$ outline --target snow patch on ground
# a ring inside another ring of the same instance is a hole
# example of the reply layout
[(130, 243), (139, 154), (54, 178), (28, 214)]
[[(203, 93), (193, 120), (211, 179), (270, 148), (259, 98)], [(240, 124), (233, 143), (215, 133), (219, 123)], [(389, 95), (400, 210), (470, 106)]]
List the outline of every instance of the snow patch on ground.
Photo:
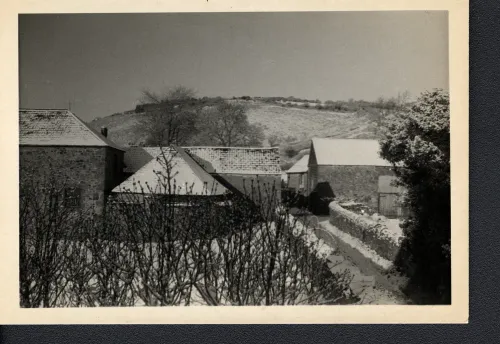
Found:
[(404, 236), (403, 230), (400, 226), (400, 220), (398, 219), (387, 219), (384, 223), (387, 228), (386, 232), (395, 242), (399, 243), (399, 242)]
[(370, 248), (360, 240), (340, 230), (336, 227), (332, 225), (327, 221), (325, 221), (320, 223), (320, 226), (338, 239), (341, 240), (348, 245), (357, 250), (366, 258), (371, 260), (374, 263), (381, 268), (385, 270), (389, 270), (393, 266), (392, 262), (378, 255), (374, 250)]

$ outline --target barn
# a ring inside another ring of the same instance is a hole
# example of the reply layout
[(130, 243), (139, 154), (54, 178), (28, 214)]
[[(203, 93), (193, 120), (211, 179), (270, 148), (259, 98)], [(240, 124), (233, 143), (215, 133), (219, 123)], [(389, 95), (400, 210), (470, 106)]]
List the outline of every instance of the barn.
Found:
[(308, 180), (307, 193), (311, 200), (312, 208), (320, 207), (325, 210), (321, 205), (334, 199), (340, 202), (349, 201), (363, 203), (376, 211), (379, 206), (379, 180), (394, 176), (392, 165), (387, 161), (381, 158), (379, 154), (379, 144), (377, 140), (355, 139), (312, 138), (308, 167)]
[(245, 195), (259, 202), (264, 201), (271, 195), (279, 198), (281, 193), (281, 173), (279, 152), (278, 148), (240, 147), (202, 147), (175, 147), (171, 148), (149, 147), (131, 147), (125, 154), (125, 169), (128, 179), (112, 191), (118, 193), (127, 188), (130, 189), (133, 183), (145, 178), (151, 180), (150, 174), (159, 169), (154, 160), (160, 156), (164, 151), (174, 149), (180, 165), (185, 166), (183, 173), (177, 173), (177, 184), (185, 184), (185, 174), (195, 176), (187, 182), (193, 185), (198, 194), (203, 189), (199, 189), (206, 182), (211, 189), (215, 185), (218, 192), (222, 190), (236, 194)]

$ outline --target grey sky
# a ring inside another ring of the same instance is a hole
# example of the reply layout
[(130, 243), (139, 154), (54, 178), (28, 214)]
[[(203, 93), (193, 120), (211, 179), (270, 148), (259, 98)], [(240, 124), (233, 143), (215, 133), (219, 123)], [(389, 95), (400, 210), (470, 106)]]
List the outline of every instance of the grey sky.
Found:
[(394, 96), (400, 91), (408, 90), (415, 96), (427, 89), (448, 87), (448, 21), (446, 12), (311, 12), (305, 13), (129, 14), (39, 15), (21, 15), (19, 21), (20, 43), (20, 89), (21, 107), (36, 108), (66, 108), (71, 100), (73, 112), (86, 120), (134, 108), (142, 89), (147, 88), (158, 91), (180, 84), (196, 89), (199, 96), (293, 96), (310, 99), (333, 100), (361, 99), (373, 100), (381, 96)]

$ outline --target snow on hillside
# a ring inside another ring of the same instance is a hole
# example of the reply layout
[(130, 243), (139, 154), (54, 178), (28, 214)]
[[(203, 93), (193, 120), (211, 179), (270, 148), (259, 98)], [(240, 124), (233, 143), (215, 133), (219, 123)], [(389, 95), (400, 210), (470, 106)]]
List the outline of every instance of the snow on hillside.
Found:
[[(258, 123), (263, 126), (266, 137), (273, 134), (293, 139), (293, 145), (299, 145), (302, 149), (307, 148), (309, 139), (313, 137), (364, 138), (376, 138), (376, 125), (369, 117), (355, 113), (345, 113), (319, 110), (312, 108), (305, 108), (285, 107), (261, 102), (251, 101), (247, 102), (243, 101), (248, 107), (247, 115), (251, 123)], [(147, 135), (140, 123), (148, 116), (143, 113), (136, 113), (132, 111), (127, 111), (100, 118), (94, 120), (89, 124), (97, 129), (103, 126), (108, 127), (108, 134), (110, 139), (123, 146), (137, 145), (144, 141)], [(262, 144), (267, 145), (267, 139)]]

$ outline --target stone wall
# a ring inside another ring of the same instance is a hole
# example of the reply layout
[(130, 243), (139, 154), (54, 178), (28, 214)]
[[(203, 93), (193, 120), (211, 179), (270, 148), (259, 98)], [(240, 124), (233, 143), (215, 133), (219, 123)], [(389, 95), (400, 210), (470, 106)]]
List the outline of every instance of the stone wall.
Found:
[(79, 188), (81, 192), (81, 207), (94, 207), (98, 213), (102, 210), (106, 197), (113, 187), (123, 180), (123, 152), (109, 147), (92, 147), (84, 146), (80, 147), (66, 146), (20, 146), (20, 171), (29, 178), (41, 181), (49, 176), (62, 186)]
[(400, 248), (400, 244), (399, 239), (395, 238), (384, 224), (345, 209), (336, 202), (331, 202), (329, 206), (330, 212), (329, 222), (334, 226), (340, 230), (360, 240), (373, 250), (380, 256), (391, 261), (395, 260)]
[(310, 173), (311, 191), (314, 191), (318, 183), (327, 182), (327, 184), (322, 184), (324, 189), (324, 185), (328, 185), (335, 196), (335, 201), (345, 201), (350, 200), (366, 204), (375, 209), (378, 207), (378, 178), (382, 175), (394, 175), (390, 167), (376, 166), (318, 166), (314, 168), (310, 168)]

